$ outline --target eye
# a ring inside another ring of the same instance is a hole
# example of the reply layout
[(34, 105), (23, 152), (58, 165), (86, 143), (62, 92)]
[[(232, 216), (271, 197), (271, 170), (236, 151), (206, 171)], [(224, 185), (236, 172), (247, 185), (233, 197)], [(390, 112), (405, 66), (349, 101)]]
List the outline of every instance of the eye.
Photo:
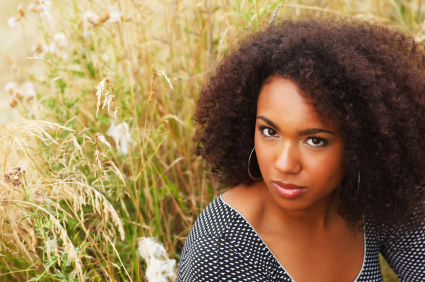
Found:
[(264, 127), (265, 128), (260, 128), (261, 133), (265, 136), (268, 137), (273, 137), (277, 136), (277, 132), (273, 129), (272, 128)]
[(323, 139), (324, 138), (314, 137), (309, 137), (305, 142), (309, 145), (315, 147), (323, 147), (327, 145), (327, 140)]

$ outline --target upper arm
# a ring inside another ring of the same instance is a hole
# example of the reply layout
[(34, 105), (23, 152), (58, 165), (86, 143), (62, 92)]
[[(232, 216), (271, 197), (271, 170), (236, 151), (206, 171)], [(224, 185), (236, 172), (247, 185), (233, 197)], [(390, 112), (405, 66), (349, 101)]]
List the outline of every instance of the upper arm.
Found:
[(230, 242), (220, 237), (204, 237), (191, 242), (190, 245), (184, 247), (178, 269), (177, 282), (195, 282), (206, 281), (211, 282), (234, 281), (267, 281), (262, 272), (258, 270), (256, 266), (246, 261), (242, 255), (235, 251)]
[(217, 255), (218, 251), (219, 251), (220, 239), (216, 237), (210, 237), (208, 238), (202, 238), (192, 242), (189, 246), (185, 244), (178, 267), (178, 272), (177, 281), (179, 282), (216, 281), (220, 281), (218, 275), (214, 276), (214, 269), (217, 267), (219, 259)]
[(399, 238), (391, 240), (387, 239), (381, 249), (382, 254), (401, 281), (425, 281), (425, 224), (423, 224), (421, 228)]

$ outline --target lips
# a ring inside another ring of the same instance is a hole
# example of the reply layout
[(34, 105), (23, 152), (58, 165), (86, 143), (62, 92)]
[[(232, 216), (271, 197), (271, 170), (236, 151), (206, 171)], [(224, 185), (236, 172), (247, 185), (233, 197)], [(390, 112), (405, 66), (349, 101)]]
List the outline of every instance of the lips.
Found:
[(278, 194), (284, 198), (291, 199), (299, 197), (305, 192), (306, 187), (304, 187), (288, 183), (278, 182), (279, 181), (274, 181), (272, 182)]

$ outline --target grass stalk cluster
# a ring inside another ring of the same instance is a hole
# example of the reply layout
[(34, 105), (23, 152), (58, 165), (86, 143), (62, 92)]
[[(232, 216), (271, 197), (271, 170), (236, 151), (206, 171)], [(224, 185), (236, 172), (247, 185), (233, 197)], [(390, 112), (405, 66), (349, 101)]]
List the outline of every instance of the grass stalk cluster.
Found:
[[(0, 126), (0, 172), (5, 176), (0, 182), (0, 280), (5, 281), (132, 281), (175, 281), (175, 263), (179, 258), (187, 234), (195, 220), (208, 203), (224, 191), (224, 187), (204, 177), (202, 160), (194, 155), (195, 145), (192, 140), (195, 130), (192, 118), (201, 84), (207, 79), (216, 63), (236, 45), (241, 36), (282, 19), (340, 14), (355, 15), (391, 25), (412, 35), (419, 41), (425, 40), (424, 9), (420, 1), (344, 0), (321, 1), (223, 0), (172, 0), (155, 1), (131, 0), (85, 1), (69, 0), (57, 1), (38, 0), (25, 7), (17, 5), (16, 15), (11, 15), (10, 26), (19, 32), (26, 25), (36, 25), (39, 31), (39, 40), (33, 43), (28, 59), (39, 66), (38, 71), (29, 71), (14, 63), (13, 57), (2, 54), (12, 65), (18, 79), (7, 84), (11, 107), (19, 110), (24, 120)], [(155, 247), (160, 251), (160, 258), (150, 254)], [(384, 279), (396, 282), (390, 272)]]

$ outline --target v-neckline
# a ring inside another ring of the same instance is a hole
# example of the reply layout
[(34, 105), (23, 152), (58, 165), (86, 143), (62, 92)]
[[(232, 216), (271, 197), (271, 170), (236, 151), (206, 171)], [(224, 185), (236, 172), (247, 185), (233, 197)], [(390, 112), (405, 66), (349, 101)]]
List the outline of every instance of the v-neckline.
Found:
[[(275, 260), (277, 261), (280, 266), (293, 282), (296, 282), (285, 268), (276, 257), (262, 238), (251, 224), (241, 213), (228, 203), (222, 198), (222, 194), (220, 194), (219, 197), (223, 204), (227, 205), (227, 206), (233, 210), (249, 225), (252, 230), (261, 241)], [(356, 277), (353, 282), (357, 282), (361, 275), (363, 271), (366, 262), (367, 246), (367, 239), (365, 227), (364, 226), (363, 235), (364, 239), (363, 258), (361, 269)]]

